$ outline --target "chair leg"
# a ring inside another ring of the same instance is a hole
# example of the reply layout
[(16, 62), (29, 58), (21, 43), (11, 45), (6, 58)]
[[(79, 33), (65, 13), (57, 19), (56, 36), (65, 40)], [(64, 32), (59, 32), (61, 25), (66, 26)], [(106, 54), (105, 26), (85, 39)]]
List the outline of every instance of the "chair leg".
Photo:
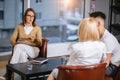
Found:
[(117, 74), (114, 78), (114, 80), (120, 80), (120, 69)]
[(14, 73), (12, 73), (12, 75), (11, 80), (14, 80)]
[(108, 76), (105, 76), (105, 80), (113, 80), (113, 78)]
[[(10, 73), (13, 74), (11, 76), (11, 80), (14, 80), (14, 73)], [(5, 77), (6, 79), (7, 80), (7, 74), (6, 72), (3, 77)]]

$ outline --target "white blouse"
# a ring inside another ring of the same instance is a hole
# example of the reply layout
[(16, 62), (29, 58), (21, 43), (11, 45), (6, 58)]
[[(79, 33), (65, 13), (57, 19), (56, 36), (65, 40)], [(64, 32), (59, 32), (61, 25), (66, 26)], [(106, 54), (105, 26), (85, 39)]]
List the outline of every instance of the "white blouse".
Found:
[(25, 32), (27, 35), (30, 34), (31, 30), (32, 32), (33, 26), (25, 26), (24, 28)]
[(86, 42), (79, 42), (75, 44), (71, 45), (70, 51), (71, 51), (70, 57), (68, 61), (67, 65), (89, 65), (99, 63), (102, 61), (105, 61), (106, 59), (106, 51), (105, 44), (99, 41), (88, 41)]

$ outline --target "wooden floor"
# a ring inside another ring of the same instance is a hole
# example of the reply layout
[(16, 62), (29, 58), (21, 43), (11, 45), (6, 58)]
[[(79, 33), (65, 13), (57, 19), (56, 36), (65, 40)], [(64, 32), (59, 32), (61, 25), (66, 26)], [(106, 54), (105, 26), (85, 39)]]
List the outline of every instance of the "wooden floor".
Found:
[(5, 74), (6, 70), (6, 63), (7, 65), (8, 61), (0, 61), (0, 76), (3, 76)]
[(6, 54), (8, 55), (4, 55), (0, 56), (0, 76), (3, 76), (5, 74), (6, 70), (6, 64), (7, 64), (11, 54)]

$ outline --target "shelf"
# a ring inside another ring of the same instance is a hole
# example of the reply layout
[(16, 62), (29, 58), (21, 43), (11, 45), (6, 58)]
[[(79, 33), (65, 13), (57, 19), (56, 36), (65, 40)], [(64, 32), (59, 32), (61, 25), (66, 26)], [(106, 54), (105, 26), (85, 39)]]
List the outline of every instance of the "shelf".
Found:
[(116, 29), (117, 30), (115, 31), (120, 30), (120, 24), (117, 22), (119, 22), (117, 14), (118, 15), (120, 15), (120, 0), (108, 0), (110, 1), (109, 6), (109, 10), (110, 8), (109, 13), (109, 29), (112, 34), (113, 32), (112, 28)]
[(119, 9), (120, 11), (120, 5), (113, 5), (110, 7), (117, 9)]
[(118, 23), (114, 24), (111, 24), (111, 26), (112, 28), (120, 30), (120, 24)]
[(120, 5), (113, 5), (110, 7), (114, 10), (112, 11), (116, 13), (116, 14), (120, 14)]

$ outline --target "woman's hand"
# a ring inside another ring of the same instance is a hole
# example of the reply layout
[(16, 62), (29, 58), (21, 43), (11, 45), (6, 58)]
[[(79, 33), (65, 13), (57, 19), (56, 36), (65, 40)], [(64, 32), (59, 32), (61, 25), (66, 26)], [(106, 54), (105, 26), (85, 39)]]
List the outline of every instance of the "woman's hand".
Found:
[(26, 40), (23, 41), (18, 41), (17, 44), (25, 44), (33, 46), (35, 46), (37, 45)]
[(30, 35), (29, 38), (31, 41), (34, 41), (35, 37), (32, 35)]

